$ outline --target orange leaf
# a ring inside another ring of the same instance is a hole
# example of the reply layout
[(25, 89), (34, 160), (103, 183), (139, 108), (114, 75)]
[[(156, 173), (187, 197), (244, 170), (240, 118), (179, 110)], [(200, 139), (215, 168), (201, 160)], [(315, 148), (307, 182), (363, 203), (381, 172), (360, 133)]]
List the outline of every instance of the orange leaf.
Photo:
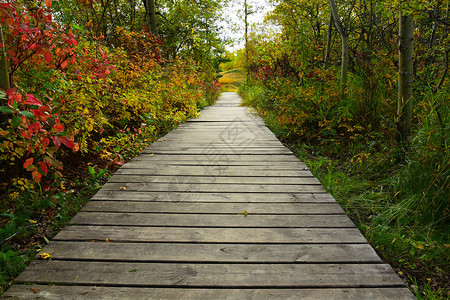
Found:
[(62, 69), (65, 69), (66, 68), (68, 64), (67, 60), (64, 60), (61, 64)]
[(41, 181), (42, 176), (38, 171), (37, 169), (33, 171), (32, 174), (33, 180), (38, 183)]
[(38, 165), (39, 165), (41, 170), (46, 174), (47, 174), (48, 170), (47, 165), (44, 161), (40, 161), (39, 163), (38, 161)]
[(20, 134), (21, 135), (25, 138), (29, 139), (31, 138), (31, 134), (27, 131), (21, 131)]
[(45, 2), (47, 7), (50, 8), (52, 4), (52, 1), (50, 0), (46, 0)]
[(50, 63), (52, 59), (52, 53), (49, 51), (45, 51), (44, 54), (44, 58), (47, 63)]
[(33, 164), (34, 158), (31, 158), (27, 159), (23, 165), (24, 168), (26, 168), (31, 165)]

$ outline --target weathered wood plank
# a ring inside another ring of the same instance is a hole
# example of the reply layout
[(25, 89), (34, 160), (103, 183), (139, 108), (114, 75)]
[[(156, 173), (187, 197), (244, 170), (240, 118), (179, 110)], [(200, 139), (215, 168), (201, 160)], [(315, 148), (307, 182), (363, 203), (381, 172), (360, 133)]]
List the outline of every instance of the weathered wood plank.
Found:
[(52, 259), (64, 260), (69, 259), (107, 261), (131, 261), (154, 262), (158, 261), (189, 262), (228, 262), (232, 263), (245, 262), (249, 263), (253, 262), (276, 263), (284, 262), (299, 263), (381, 263), (381, 260), (369, 244), (323, 244), (301, 245), (288, 245), (222, 244), (203, 244), (139, 243), (71, 242), (53, 241), (41, 251), (51, 254)]
[[(67, 284), (110, 285), (122, 285), (151, 287), (152, 286), (180, 286), (203, 287), (298, 287), (336, 287), (399, 286), (404, 284), (388, 265), (382, 264), (230, 264), (203, 264), (167, 263), (107, 262), (62, 261), (54, 260), (49, 261), (35, 260), (17, 279), (19, 283), (26, 282), (42, 284), (53, 283)], [(302, 274), (307, 274), (307, 276), (298, 276)]]
[(108, 183), (104, 185), (102, 189), (107, 190), (115, 190), (117, 191), (124, 190), (148, 192), (155, 191), (182, 192), (243, 192), (250, 193), (254, 192), (265, 193), (263, 192), (272, 193), (289, 193), (308, 192), (312, 193), (317, 192), (325, 192), (325, 189), (320, 184), (312, 185), (311, 184), (305, 185), (263, 185), (253, 184), (255, 185), (247, 184), (213, 184), (195, 183), (191, 184), (179, 183), (174, 182), (174, 184), (154, 183)]
[(85, 225), (91, 225), (138, 226), (180, 227), (212, 227), (233, 228), (237, 227), (258, 228), (326, 228), (334, 227), (339, 228), (353, 228), (354, 224), (349, 219), (346, 215), (261, 215), (238, 215), (238, 213), (231, 215), (185, 214), (160, 214), (138, 213), (116, 213), (94, 212), (79, 212), (70, 222), (70, 224)]
[(227, 184), (266, 184), (264, 185), (273, 184), (321, 184), (316, 177), (282, 177), (278, 176), (268, 177), (249, 177), (237, 176), (233, 177), (215, 176), (191, 176), (187, 175), (175, 176), (165, 176), (149, 175), (145, 176), (139, 175), (130, 175), (118, 174), (112, 176), (109, 181), (111, 183), (122, 183), (126, 182), (133, 183), (145, 182), (150, 183), (204, 183)]
[(406, 300), (415, 299), (406, 287), (392, 288), (330, 288), (312, 289), (308, 288), (294, 289), (219, 289), (215, 288), (207, 289), (199, 289), (189, 288), (185, 289), (165, 288), (110, 287), (92, 286), (79, 286), (27, 285), (13, 285), (3, 297), (6, 299), (33, 299), (37, 297), (41, 299), (55, 300), (66, 299), (69, 294), (71, 299), (75, 300), (96, 299), (100, 300), (119, 299), (123, 300), (146, 299), (223, 299), (261, 300), (284, 299), (288, 300), (292, 299), (315, 299), (319, 300), (340, 299), (356, 300), (367, 299), (389, 299)]
[(128, 200), (131, 201), (149, 201), (176, 202), (194, 202), (198, 203), (205, 202), (218, 202), (241, 203), (276, 203), (291, 202), (302, 203), (306, 202), (323, 203), (335, 203), (334, 199), (330, 194), (324, 193), (296, 193), (288, 194), (266, 193), (188, 193), (178, 193), (174, 192), (170, 193), (164, 192), (144, 192), (122, 191), (109, 191), (101, 189), (100, 191), (95, 194), (91, 201), (103, 200), (116, 201)]
[(233, 150), (233, 151), (254, 149), (257, 150), (264, 150), (279, 149), (285, 147), (281, 143), (278, 145), (240, 145), (218, 144), (200, 144), (196, 143), (190, 144), (165, 143), (164, 143), (154, 143), (145, 149), (152, 150), (163, 150), (161, 151), (168, 150), (202, 150), (206, 148), (206, 147), (214, 149), (223, 150)]
[(87, 212), (120, 212), (131, 213), (135, 212), (144, 213), (190, 213), (231, 214), (242, 213), (245, 209), (251, 216), (252, 214), (259, 215), (263, 214), (270, 215), (317, 215), (344, 214), (343, 209), (336, 203), (294, 203), (296, 202), (288, 203), (283, 202), (267, 203), (253, 203), (249, 202), (239, 203), (224, 201), (224, 199), (220, 202), (206, 203), (200, 202), (196, 203), (186, 202), (150, 202), (128, 201), (91, 201), (81, 210)]
[(109, 240), (129, 242), (172, 242), (215, 243), (297, 243), (367, 243), (366, 239), (363, 237), (357, 228), (245, 228), (197, 228), (175, 227), (152, 227), (90, 226), (81, 225), (77, 226), (68, 226), (55, 236), (54, 240), (71, 240), (76, 241)]
[[(267, 156), (271, 157), (277, 155), (283, 154), (288, 155), (293, 154), (289, 150), (285, 149), (214, 149), (214, 155), (238, 155)], [(160, 155), (176, 155), (175, 157), (182, 155), (203, 155), (207, 154), (208, 149), (206, 148), (204, 149), (199, 149), (177, 150), (158, 150), (154, 149), (150, 150), (150, 149), (142, 151), (143, 154), (151, 153), (155, 155), (155, 156)]]
[(188, 160), (201, 161), (213, 157), (221, 160), (234, 161), (239, 161), (248, 162), (255, 161), (278, 162), (290, 162), (304, 164), (299, 161), (293, 154), (280, 154), (268, 155), (262, 154), (258, 155), (246, 154), (236, 154), (231, 151), (226, 154), (215, 151), (208, 152), (208, 148), (203, 151), (199, 151), (198, 154), (181, 154), (177, 155), (169, 154), (155, 154), (150, 151), (146, 151), (140, 156), (135, 158), (145, 158), (150, 161), (160, 161), (167, 160), (171, 161), (176, 160), (181, 160), (179, 161)]
[(168, 147), (169, 144), (175, 147), (181, 147), (192, 146), (213, 148), (213, 149), (222, 147), (227, 149), (240, 148), (256, 147), (260, 148), (273, 147), (279, 147), (284, 146), (278, 140), (264, 141), (258, 141), (254, 140), (250, 141), (241, 141), (238, 143), (231, 143), (226, 141), (220, 140), (215, 139), (214, 141), (210, 140), (208, 141), (202, 140), (204, 141), (195, 140), (194, 138), (187, 140), (180, 140), (180, 138), (168, 136), (164, 136), (145, 149), (151, 149), (154, 147), (160, 147), (158, 146)]
[(200, 166), (204, 168), (220, 168), (224, 169), (229, 167), (236, 166), (240, 167), (245, 170), (248, 167), (260, 167), (269, 170), (279, 171), (284, 170), (308, 170), (304, 164), (296, 162), (277, 162), (276, 164), (264, 161), (237, 161), (230, 159), (212, 156), (207, 158), (195, 160), (149, 160), (144, 157), (137, 157), (126, 164), (128, 169), (130, 163), (135, 168), (142, 168), (146, 167), (151, 169), (154, 168), (164, 168), (167, 166), (194, 166), (192, 167)]
[(195, 176), (263, 176), (273, 177), (280, 176), (284, 177), (291, 176), (303, 177), (312, 176), (309, 170), (297, 170), (288, 167), (284, 170), (277, 170), (264, 166), (236, 166), (226, 165), (222, 166), (214, 165), (205, 166), (197, 165), (191, 165), (187, 166), (183, 165), (160, 165), (150, 164), (146, 165), (142, 164), (135, 164), (127, 163), (115, 173), (118, 174), (152, 175), (179, 176), (177, 175), (184, 176), (188, 175)]
[(244, 203), (229, 203), (222, 198), (222, 202), (208, 203), (196, 203), (184, 202), (172, 203), (160, 202), (104, 201), (91, 201), (81, 210), (85, 212), (120, 212), (131, 213), (135, 212), (144, 213), (190, 213), (213, 214), (236, 214), (241, 213), (245, 210), (250, 215), (259, 215), (263, 214), (270, 215), (313, 215), (336, 214), (345, 214), (341, 207), (336, 203)]

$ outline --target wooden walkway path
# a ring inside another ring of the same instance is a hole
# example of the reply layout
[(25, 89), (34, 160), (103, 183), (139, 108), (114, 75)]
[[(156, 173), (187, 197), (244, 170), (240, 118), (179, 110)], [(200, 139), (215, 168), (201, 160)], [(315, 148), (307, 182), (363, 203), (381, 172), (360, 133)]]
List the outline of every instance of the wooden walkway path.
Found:
[(189, 121), (156, 142), (139, 156), (123, 166), (93, 198), (51, 242), (43, 251), (52, 255), (51, 260), (36, 260), (17, 278), (16, 283), (2, 297), (36, 299), (320, 299), (415, 299), (389, 265), (383, 264), (369, 244), (335, 201), (324, 189), (303, 163), (278, 141), (259, 118), (249, 113), (249, 108), (239, 107), (240, 99), (235, 93), (224, 93), (215, 106), (206, 108), (199, 118)]

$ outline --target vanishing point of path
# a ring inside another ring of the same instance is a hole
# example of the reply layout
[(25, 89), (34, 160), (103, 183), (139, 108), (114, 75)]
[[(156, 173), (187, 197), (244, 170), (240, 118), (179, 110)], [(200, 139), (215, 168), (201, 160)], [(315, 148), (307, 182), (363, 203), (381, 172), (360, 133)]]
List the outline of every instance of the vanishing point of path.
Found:
[(303, 163), (281, 144), (258, 117), (251, 113), (248, 108), (240, 107), (240, 98), (234, 93), (224, 93), (215, 105), (202, 111), (200, 117), (189, 121), (157, 141), (129, 163), (125, 164), (93, 198), (42, 251), (51, 254), (51, 260), (36, 260), (16, 279), (16, 283), (1, 297), (26, 299), (332, 299), (415, 299), (390, 266), (383, 263), (362, 235), (331, 196), (324, 189)]

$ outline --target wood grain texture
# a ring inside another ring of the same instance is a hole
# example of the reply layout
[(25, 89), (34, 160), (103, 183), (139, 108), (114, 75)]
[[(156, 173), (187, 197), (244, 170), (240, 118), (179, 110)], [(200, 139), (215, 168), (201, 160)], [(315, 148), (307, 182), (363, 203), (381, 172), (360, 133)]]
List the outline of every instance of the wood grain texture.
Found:
[(330, 194), (324, 193), (293, 193), (289, 194), (265, 193), (232, 193), (226, 192), (222, 193), (199, 193), (189, 192), (185, 193), (179, 192), (174, 192), (170, 193), (164, 192), (136, 192), (127, 190), (113, 191), (104, 190), (102, 189), (93, 196), (92, 200), (130, 201), (140, 201), (144, 202), (153, 201), (172, 203), (187, 202), (193, 202), (197, 203), (206, 202), (219, 202), (242, 203), (281, 203), (285, 202), (289, 203), (293, 202), (298, 203), (312, 202), (317, 203), (335, 203), (334, 199)]
[(4, 299), (36, 299), (34, 298), (54, 300), (67, 299), (67, 295), (71, 295), (69, 299), (76, 300), (96, 299), (100, 300), (119, 299), (123, 300), (144, 299), (165, 299), (169, 300), (178, 299), (188, 299), (192, 300), (201, 299), (231, 299), (254, 300), (267, 300), (284, 299), (288, 300), (305, 299), (329, 300), (330, 299), (342, 300), (387, 299), (406, 300), (415, 299), (406, 287), (392, 288), (327, 288), (313, 289), (309, 288), (293, 289), (256, 289), (252, 288), (244, 289), (240, 288), (236, 289), (220, 289), (216, 288), (204, 289), (189, 288), (187, 289), (163, 288), (112, 287), (90, 286), (73, 286), (35, 285), (31, 286), (18, 284), (13, 286), (8, 292)]
[(367, 243), (366, 239), (363, 237), (357, 228), (217, 228), (161, 227), (121, 226), (98, 226), (80, 225), (78, 226), (68, 226), (54, 237), (55, 240), (91, 241), (94, 240), (104, 241), (107, 239), (115, 241), (134, 242), (183, 242), (206, 243), (320, 243)]
[(35, 260), (17, 279), (19, 283), (28, 282), (40, 284), (56, 283), (61, 284), (77, 284), (139, 286), (148, 287), (168, 286), (179, 287), (183, 286), (202, 287), (339, 287), (362, 287), (375, 286), (396, 287), (404, 284), (388, 265), (382, 264), (232, 264), (234, 263), (220, 264), (156, 263), (122, 262), (63, 261), (55, 260), (46, 261)]
[(215, 176), (188, 176), (184, 175), (178, 176), (167, 176), (149, 175), (145, 176), (139, 175), (130, 175), (118, 174), (112, 176), (108, 182), (114, 183), (140, 183), (144, 182), (149, 183), (203, 183), (226, 184), (256, 184), (260, 185), (277, 184), (303, 184), (301, 185), (310, 184), (315, 185), (320, 183), (316, 177), (278, 177), (274, 176), (270, 177), (249, 177), (237, 176), (233, 177)]
[(280, 184), (276, 185), (250, 184), (225, 184), (203, 183), (182, 183), (174, 181), (174, 184), (152, 183), (108, 183), (103, 186), (103, 190), (111, 190), (118, 191), (123, 190), (147, 192), (210, 192), (215, 193), (226, 192), (253, 193), (251, 192), (268, 193), (290, 193), (307, 192), (311, 193), (318, 192), (326, 192), (322, 185), (318, 184), (298, 185), (284, 185)]
[[(94, 212), (80, 212), (71, 220), (70, 224), (85, 225), (108, 225), (131, 226), (148, 226), (171, 227), (223, 227), (229, 228), (240, 227), (263, 228), (318, 228), (341, 227), (351, 228), (355, 225), (350, 221), (346, 215), (252, 215), (250, 211), (248, 216), (236, 213), (232, 215), (228, 214), (217, 215), (213, 214), (172, 214), (165, 213), (159, 214), (137, 213), (116, 213)], [(244, 210), (240, 211), (243, 214)]]
[(89, 202), (82, 210), (84, 212), (113, 212), (136, 213), (191, 213), (214, 214), (232, 214), (236, 215), (241, 213), (245, 210), (248, 214), (248, 216), (264, 214), (273, 215), (316, 215), (339, 214), (344, 214), (342, 208), (336, 203), (237, 203), (229, 202), (222, 200), (222, 202), (206, 203), (201, 203), (181, 202), (177, 203), (153, 202), (138, 202), (128, 201), (130, 202), (93, 201)]
[(62, 260), (73, 259), (79, 260), (128, 261), (154, 262), (158, 261), (189, 262), (205, 263), (210, 262), (223, 262), (246, 263), (256, 262), (273, 263), (381, 263), (380, 259), (369, 244), (313, 244), (309, 245), (257, 244), (200, 244), (178, 243), (127, 243), (105, 242), (76, 242), (54, 241), (42, 250), (52, 255), (52, 259)]

